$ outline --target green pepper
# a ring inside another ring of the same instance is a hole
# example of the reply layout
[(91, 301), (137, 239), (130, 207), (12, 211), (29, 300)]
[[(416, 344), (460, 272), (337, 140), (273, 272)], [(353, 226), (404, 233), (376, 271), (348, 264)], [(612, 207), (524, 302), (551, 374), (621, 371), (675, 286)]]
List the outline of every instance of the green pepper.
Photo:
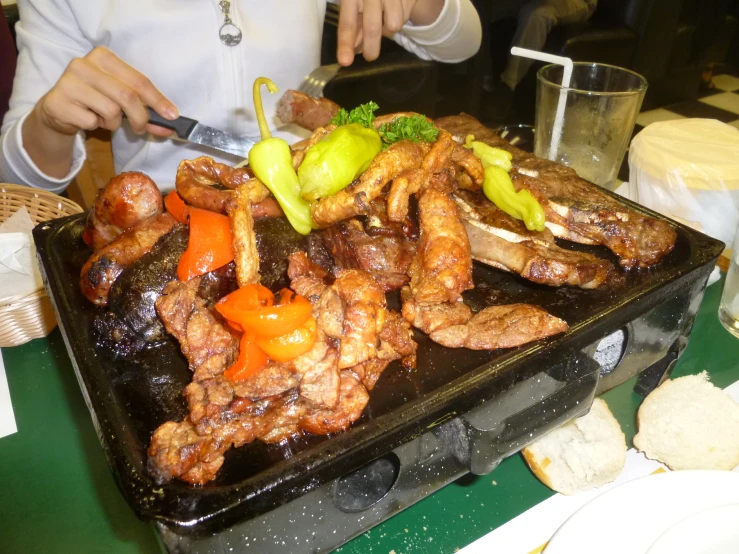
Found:
[(545, 215), (541, 206), (528, 190), (523, 190), (516, 192), (509, 174), (503, 169), (495, 165), (488, 165), (484, 171), (483, 191), (486, 197), (502, 210), (513, 217), (524, 222), (528, 230), (544, 231), (545, 227)]
[(253, 146), (249, 153), (249, 165), (255, 175), (272, 193), (295, 230), (304, 235), (308, 235), (315, 226), (312, 220), (309, 203), (302, 199), (300, 195), (300, 185), (297, 174), (293, 168), (290, 148), (286, 141), (272, 137), (267, 124), (263, 109), (260, 90), (261, 84), (265, 85), (270, 93), (278, 92), (277, 86), (269, 78), (261, 77), (255, 80), (253, 88), (254, 103), (262, 141)]
[(313, 201), (333, 195), (344, 189), (368, 168), (374, 158), (382, 149), (382, 141), (378, 132), (373, 128), (367, 128), (357, 123), (339, 126), (307, 151), (304, 159), (298, 170), (298, 175), (303, 199)]
[(473, 135), (467, 135), (465, 142), (465, 147), (472, 149), (476, 157), (482, 161), (484, 167), (491, 165), (499, 166), (506, 171), (510, 171), (512, 167), (511, 161), (512, 157), (511, 153), (501, 149), (492, 147), (480, 141), (475, 141)]

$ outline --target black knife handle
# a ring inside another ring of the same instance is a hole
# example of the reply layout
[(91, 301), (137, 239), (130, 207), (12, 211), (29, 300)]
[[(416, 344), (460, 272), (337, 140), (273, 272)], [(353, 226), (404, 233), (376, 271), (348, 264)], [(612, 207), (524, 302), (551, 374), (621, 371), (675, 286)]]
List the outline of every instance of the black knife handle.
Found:
[(181, 116), (174, 120), (165, 119), (157, 113), (150, 107), (147, 108), (149, 115), (149, 123), (168, 129), (175, 131), (178, 136), (183, 139), (187, 139), (198, 121), (182, 116)]

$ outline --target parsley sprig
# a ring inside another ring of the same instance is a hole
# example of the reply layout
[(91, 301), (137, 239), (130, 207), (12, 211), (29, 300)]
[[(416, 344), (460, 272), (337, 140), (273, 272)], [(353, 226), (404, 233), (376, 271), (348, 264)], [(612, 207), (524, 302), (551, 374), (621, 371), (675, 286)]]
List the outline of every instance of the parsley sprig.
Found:
[(413, 142), (425, 141), (426, 142), (435, 142), (438, 137), (438, 129), (422, 115), (415, 114), (409, 117), (403, 116), (394, 119), (392, 122), (381, 125), (379, 132), (384, 143), (389, 145), (402, 140), (409, 140)]
[[(396, 142), (403, 140), (409, 140), (416, 143), (420, 141), (435, 142), (438, 137), (438, 129), (422, 115), (416, 114), (410, 117), (404, 116), (398, 117), (391, 122), (381, 125), (378, 130), (383, 142), (383, 149)], [(366, 127), (371, 128), (375, 119), (374, 112), (380, 108), (375, 102), (371, 101), (355, 108), (350, 111), (341, 108), (337, 114), (329, 123), (339, 125), (358, 123)]]
[(345, 108), (340, 108), (339, 111), (335, 117), (331, 119), (330, 124), (334, 124), (339, 126), (354, 123), (358, 123), (365, 127), (371, 128), (375, 119), (374, 112), (380, 108), (375, 102), (371, 101), (355, 108), (348, 112)]

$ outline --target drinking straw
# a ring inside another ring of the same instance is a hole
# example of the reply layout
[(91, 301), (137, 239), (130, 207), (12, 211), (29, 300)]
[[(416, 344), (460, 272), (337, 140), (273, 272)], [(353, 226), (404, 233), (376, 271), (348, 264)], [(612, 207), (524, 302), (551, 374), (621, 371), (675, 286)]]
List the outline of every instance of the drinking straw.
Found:
[(511, 47), (511, 54), (518, 56), (561, 65), (564, 67), (563, 75), (558, 103), (555, 116), (549, 153), (549, 159), (555, 161), (561, 136), (563, 126), (564, 112), (566, 103), (567, 89), (569, 87), (573, 68), (573, 63), (571, 59), (564, 57), (549, 54), (533, 50), (516, 47)]

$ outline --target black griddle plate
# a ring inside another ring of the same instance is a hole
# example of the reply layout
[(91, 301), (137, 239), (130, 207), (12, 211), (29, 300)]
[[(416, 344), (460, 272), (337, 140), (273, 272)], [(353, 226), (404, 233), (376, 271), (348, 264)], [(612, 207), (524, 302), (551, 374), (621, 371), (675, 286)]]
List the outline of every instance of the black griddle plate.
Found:
[[(569, 323), (569, 332), (511, 350), (477, 351), (443, 348), (419, 333), (418, 369), (406, 371), (396, 362), (389, 366), (376, 386), (361, 418), (348, 430), (330, 437), (303, 436), (283, 446), (255, 442), (227, 452), (224, 464), (215, 481), (199, 488), (177, 481), (158, 487), (146, 471), (146, 452), (152, 432), (165, 421), (183, 419), (187, 412), (182, 392), (192, 377), (175, 340), (141, 354), (134, 360), (113, 360), (104, 352), (95, 350), (90, 331), (93, 316), (99, 311), (80, 294), (79, 273), (90, 252), (80, 238), (85, 219), (83, 214), (40, 224), (33, 233), (46, 285), (83, 393), (111, 467), (121, 490), (140, 518), (160, 520), (185, 532), (211, 532), (270, 510), (356, 468), (455, 415), (467, 411), (492, 395), (495, 385), (502, 376), (539, 367), (602, 338), (701, 278), (704, 284), (724, 244), (672, 221), (678, 233), (677, 245), (661, 264), (651, 270), (627, 272), (622, 282), (591, 291), (568, 287), (552, 288), (531, 283), (514, 275), (476, 264), (474, 271), (475, 289), (465, 294), (465, 300), (475, 310), (488, 305), (521, 302), (537, 304)], [(604, 247), (587, 247), (559, 241), (560, 246), (591, 252), (616, 261)], [(662, 219), (659, 215), (616, 196), (631, 209)]]

